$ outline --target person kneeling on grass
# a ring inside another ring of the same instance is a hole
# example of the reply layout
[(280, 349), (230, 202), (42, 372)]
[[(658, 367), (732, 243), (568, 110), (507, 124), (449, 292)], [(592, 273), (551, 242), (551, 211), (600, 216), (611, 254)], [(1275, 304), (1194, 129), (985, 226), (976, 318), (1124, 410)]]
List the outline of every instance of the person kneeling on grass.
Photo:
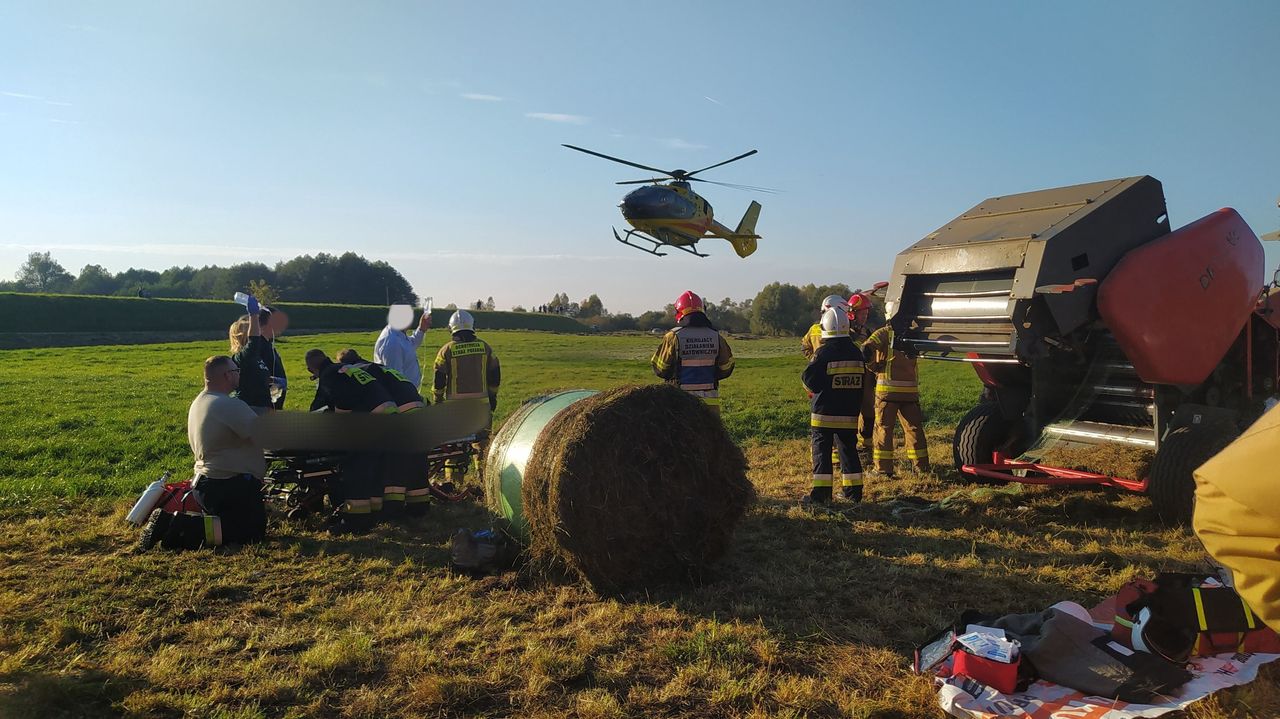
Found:
[(207, 359), (204, 364), (204, 389), (191, 404), (188, 416), (188, 438), (195, 460), (193, 490), (204, 513), (172, 513), (155, 508), (143, 531), (138, 548), (144, 551), (158, 543), (168, 549), (191, 549), (207, 546), (256, 542), (265, 539), (266, 513), (261, 488), (266, 466), (263, 454), (251, 438), (253, 425), (258, 415), (244, 402), (229, 395), (238, 387), (240, 370), (230, 356), (218, 355)]

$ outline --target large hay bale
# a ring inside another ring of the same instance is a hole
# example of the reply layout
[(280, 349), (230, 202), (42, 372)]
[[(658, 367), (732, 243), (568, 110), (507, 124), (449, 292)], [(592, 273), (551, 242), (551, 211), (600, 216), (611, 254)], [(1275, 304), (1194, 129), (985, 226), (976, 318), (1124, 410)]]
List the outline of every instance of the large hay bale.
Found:
[(612, 591), (677, 581), (698, 581), (711, 563), (726, 552), (734, 527), (756, 496), (746, 474), (746, 460), (719, 420), (701, 401), (670, 385), (648, 385), (609, 390), (570, 405), (545, 426), (532, 449), (523, 479), (522, 496), (530, 533), (530, 553), (535, 560), (559, 562), (588, 580), (597, 590)]

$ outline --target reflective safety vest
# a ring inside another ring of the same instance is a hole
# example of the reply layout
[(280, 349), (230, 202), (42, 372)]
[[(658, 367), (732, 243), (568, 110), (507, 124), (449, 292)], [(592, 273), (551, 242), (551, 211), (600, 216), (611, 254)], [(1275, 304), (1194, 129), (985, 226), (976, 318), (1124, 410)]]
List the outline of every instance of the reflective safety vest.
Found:
[(435, 370), (443, 370), (447, 378), (443, 394), (445, 400), (484, 398), (489, 396), (488, 380), (490, 365), (494, 360), (491, 347), (484, 341), (478, 339), (467, 341), (451, 341), (442, 347), (435, 361)]
[(719, 405), (718, 383), (720, 378), (728, 376), (733, 370), (734, 360), (728, 346), (717, 331), (709, 327), (683, 326), (670, 331), (651, 360), (656, 372), (682, 389), (712, 405)]
[(871, 334), (862, 347), (867, 359), (867, 366), (877, 374), (876, 391), (877, 398), (893, 402), (918, 402), (918, 369), (916, 360), (894, 349), (894, 333), (891, 326), (885, 325)]

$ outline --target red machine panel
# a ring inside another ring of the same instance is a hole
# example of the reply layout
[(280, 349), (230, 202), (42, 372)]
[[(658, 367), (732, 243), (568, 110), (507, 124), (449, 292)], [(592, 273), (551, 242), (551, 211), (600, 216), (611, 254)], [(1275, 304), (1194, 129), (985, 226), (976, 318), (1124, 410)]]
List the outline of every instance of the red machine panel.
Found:
[(1159, 384), (1197, 385), (1205, 381), (1238, 336), (1257, 301), (1263, 282), (1265, 255), (1256, 235), (1234, 209), (1224, 208), (1127, 253), (1101, 283), (1097, 297), (1099, 313), (1144, 382)]

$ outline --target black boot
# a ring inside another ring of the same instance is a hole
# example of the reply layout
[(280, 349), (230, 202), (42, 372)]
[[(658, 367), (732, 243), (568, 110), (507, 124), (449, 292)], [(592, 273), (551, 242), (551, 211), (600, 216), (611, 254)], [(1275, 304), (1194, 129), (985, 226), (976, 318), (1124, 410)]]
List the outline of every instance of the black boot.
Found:
[(168, 531), (174, 515), (166, 512), (160, 508), (156, 508), (151, 514), (148, 520), (144, 525), (135, 550), (137, 552), (145, 552), (161, 541)]

